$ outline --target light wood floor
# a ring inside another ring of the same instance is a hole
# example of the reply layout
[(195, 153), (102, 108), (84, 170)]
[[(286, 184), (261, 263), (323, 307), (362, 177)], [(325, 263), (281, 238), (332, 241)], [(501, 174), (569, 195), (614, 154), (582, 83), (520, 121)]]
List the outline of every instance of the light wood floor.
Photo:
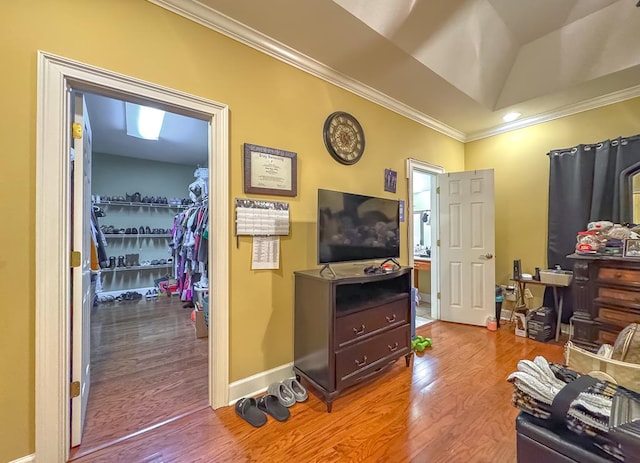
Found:
[(312, 393), (308, 401), (292, 406), (290, 419), (283, 423), (270, 419), (262, 428), (254, 428), (236, 416), (233, 407), (225, 407), (216, 411), (202, 410), (152, 431), (80, 459), (77, 463), (96, 462), (350, 462), (472, 462), (515, 463), (515, 436), (514, 421), (518, 411), (511, 404), (512, 386), (506, 382), (507, 375), (515, 369), (518, 360), (543, 354), (549, 361), (562, 362), (562, 345), (541, 343), (513, 336), (513, 326), (504, 323), (497, 332), (490, 332), (484, 328), (436, 322), (418, 329), (416, 333), (433, 338), (433, 349), (414, 357), (410, 367), (406, 369), (404, 359), (400, 359), (387, 374), (368, 386), (336, 400), (331, 414), (326, 413), (325, 405)]
[(161, 297), (156, 300), (102, 304), (96, 307), (92, 313), (91, 354), (91, 386), (82, 444), (71, 451), (73, 459), (136, 432), (169, 419), (208, 406), (208, 347), (207, 338), (196, 339), (193, 325), (190, 319), (191, 309), (184, 308), (178, 297)]

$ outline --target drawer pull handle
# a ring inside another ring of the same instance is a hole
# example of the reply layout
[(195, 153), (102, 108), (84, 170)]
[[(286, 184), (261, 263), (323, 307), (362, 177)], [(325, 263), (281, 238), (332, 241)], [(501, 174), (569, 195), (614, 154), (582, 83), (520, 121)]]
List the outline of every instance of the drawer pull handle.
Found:
[(619, 278), (623, 276), (622, 272), (616, 272), (615, 274), (615, 278)]
[(363, 361), (361, 362), (359, 362), (356, 358), (355, 362), (358, 367), (360, 367), (364, 366), (367, 362), (367, 357), (365, 354), (363, 357)]
[(396, 319), (396, 314), (394, 313), (391, 317), (387, 316), (386, 317), (387, 322), (390, 323), (394, 322)]
[(393, 352), (398, 349), (399, 345), (398, 342), (395, 342), (393, 346), (389, 345), (388, 346), (389, 351), (392, 352)]
[(360, 328), (361, 329), (355, 328), (353, 328), (353, 331), (355, 335), (360, 335), (364, 333), (365, 329), (365, 325), (363, 323)]

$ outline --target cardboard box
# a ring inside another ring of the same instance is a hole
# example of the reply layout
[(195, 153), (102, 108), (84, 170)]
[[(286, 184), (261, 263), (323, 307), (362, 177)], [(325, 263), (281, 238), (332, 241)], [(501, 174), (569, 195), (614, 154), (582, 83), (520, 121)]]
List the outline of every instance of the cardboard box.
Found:
[(554, 339), (555, 335), (554, 325), (534, 320), (529, 320), (527, 326), (528, 337), (537, 341), (546, 342)]
[(526, 314), (522, 312), (514, 312), (515, 326), (515, 336), (527, 337), (527, 323)]
[(195, 333), (197, 338), (204, 338), (208, 337), (208, 329), (207, 325), (205, 321), (205, 315), (203, 311), (195, 310)]

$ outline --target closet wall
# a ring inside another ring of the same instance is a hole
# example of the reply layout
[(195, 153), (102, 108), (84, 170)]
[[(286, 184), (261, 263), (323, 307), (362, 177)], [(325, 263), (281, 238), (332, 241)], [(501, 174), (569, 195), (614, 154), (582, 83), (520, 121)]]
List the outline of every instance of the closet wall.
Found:
[[(124, 196), (127, 192), (131, 194), (137, 191), (146, 196), (188, 197), (188, 185), (194, 181), (194, 172), (197, 166), (179, 164), (140, 159), (110, 154), (93, 152), (92, 181), (92, 194), (113, 195), (120, 195)], [(202, 158), (206, 160), (207, 155), (205, 151)]]
[[(143, 196), (154, 196), (188, 198), (188, 186), (193, 180), (193, 176), (196, 166), (184, 165), (99, 153), (94, 153), (92, 167), (92, 196), (123, 196), (137, 192)], [(170, 240), (170, 230), (173, 226), (174, 217), (183, 209), (165, 206), (111, 206), (102, 206), (106, 216), (98, 218), (99, 224), (120, 229), (147, 227), (151, 230), (160, 229), (167, 230), (166, 233), (154, 233), (152, 237), (115, 234), (105, 234), (107, 242), (106, 254), (116, 258), (130, 254), (137, 254), (139, 263), (147, 261), (168, 260), (171, 256), (169, 246)], [(164, 265), (152, 265), (144, 268), (107, 270), (102, 272), (102, 288), (104, 292), (125, 291), (135, 289), (144, 289), (154, 287), (154, 280), (171, 272), (172, 265), (166, 261)]]

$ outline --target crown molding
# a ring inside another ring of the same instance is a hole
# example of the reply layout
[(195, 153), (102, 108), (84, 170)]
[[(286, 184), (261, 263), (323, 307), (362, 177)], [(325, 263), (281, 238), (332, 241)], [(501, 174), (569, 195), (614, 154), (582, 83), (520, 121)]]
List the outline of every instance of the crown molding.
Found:
[(197, 23), (292, 66), (344, 89), (407, 118), (461, 142), (467, 143), (539, 124), (640, 96), (640, 85), (559, 108), (488, 129), (466, 134), (387, 95), (339, 72), (261, 33), (195, 0), (146, 0), (156, 5)]
[(586, 111), (632, 99), (640, 96), (640, 85), (632, 87), (600, 96), (573, 104), (561, 107), (554, 110), (543, 113), (489, 129), (472, 133), (465, 138), (465, 143), (470, 142), (516, 130), (561, 118)]
[(464, 133), (408, 106), (375, 89), (345, 75), (265, 35), (195, 0), (147, 0), (152, 3), (224, 35), (301, 70), (353, 93), (372, 102), (459, 141), (464, 142), (466, 137)]

